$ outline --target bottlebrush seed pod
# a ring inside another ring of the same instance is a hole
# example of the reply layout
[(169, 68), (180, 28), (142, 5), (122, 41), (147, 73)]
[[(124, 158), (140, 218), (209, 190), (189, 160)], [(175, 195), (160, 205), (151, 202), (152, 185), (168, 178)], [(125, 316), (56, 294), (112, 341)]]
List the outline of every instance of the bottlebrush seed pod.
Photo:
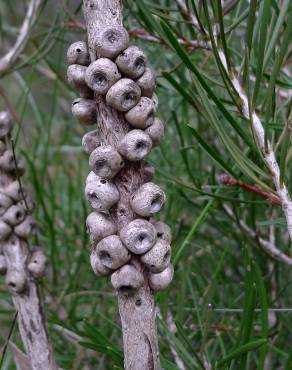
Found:
[(96, 248), (91, 251), (90, 260), (91, 266), (94, 272), (97, 276), (109, 276), (114, 271), (108, 268), (109, 267), (104, 266), (100, 259), (99, 255), (96, 250)]
[(99, 181), (100, 179), (100, 177), (93, 172), (92, 170), (88, 175), (86, 179), (86, 184), (93, 182)]
[(16, 170), (19, 176), (22, 176), (25, 172), (25, 166), (24, 161), (20, 160), (15, 161), (14, 155), (12, 150), (6, 150), (0, 158), (0, 168), (4, 171), (10, 173), (16, 173)]
[(12, 231), (12, 230), (11, 226), (7, 224), (7, 223), (2, 220), (0, 220), (0, 241), (2, 241), (7, 240), (10, 235), (11, 235)]
[(85, 80), (90, 89), (92, 89), (96, 94), (101, 95), (105, 95), (108, 91), (121, 77), (121, 76), (115, 63), (114, 63), (109, 59), (105, 58), (101, 58), (89, 64), (91, 65), (86, 69)]
[(27, 216), (23, 222), (18, 225), (14, 228), (14, 233), (18, 236), (23, 239), (26, 239), (35, 234), (37, 230), (36, 223), (34, 219), (30, 216)]
[(34, 278), (38, 279), (42, 277), (45, 273), (45, 272), (47, 265), (47, 258), (42, 249), (40, 248), (35, 248), (32, 252), (28, 262), (27, 268), (28, 270)]
[(73, 64), (68, 67), (67, 72), (67, 78), (70, 85), (80, 94), (81, 98), (85, 98), (89, 99), (93, 97), (93, 93), (85, 81), (85, 75), (87, 68), (88, 67), (76, 64)]
[(136, 46), (130, 46), (125, 50), (117, 57), (115, 62), (120, 70), (124, 76), (134, 79), (136, 79), (143, 75), (145, 71), (146, 65), (146, 57), (144, 51), (140, 48)]
[(143, 263), (150, 271), (155, 272), (160, 272), (164, 270), (170, 263), (171, 253), (171, 249), (170, 245), (166, 241), (162, 239), (158, 239), (154, 246), (153, 246), (151, 250), (150, 250), (141, 257), (141, 260)]
[(4, 255), (0, 254), (0, 275), (4, 275), (5, 274), (7, 270), (7, 266), (6, 257)]
[(0, 137), (1, 139), (8, 135), (10, 132), (12, 128), (12, 117), (10, 113), (6, 111), (1, 111), (0, 114)]
[(96, 50), (96, 54), (98, 58), (103, 57), (110, 58), (108, 59), (113, 59), (128, 47), (129, 41), (129, 36), (125, 28), (119, 25), (115, 25), (113, 26), (109, 26), (105, 27), (97, 37), (95, 44)]
[(173, 278), (174, 272), (173, 266), (171, 265), (170, 265), (160, 273), (150, 273), (149, 276), (149, 284), (151, 289), (155, 291), (161, 291), (166, 289), (170, 284)]
[(21, 223), (24, 219), (26, 214), (25, 215), (25, 210), (17, 205), (12, 205), (4, 214), (2, 217), (3, 221), (7, 223), (11, 226), (15, 226)]
[(33, 198), (29, 195), (25, 195), (25, 202), (22, 198), (17, 204), (18, 205), (22, 208), (28, 213), (32, 213), (35, 208), (35, 202)]
[(96, 212), (91, 212), (87, 218), (86, 223), (90, 239), (92, 243), (96, 243), (106, 237), (117, 233), (117, 227), (116, 225), (108, 215), (102, 213)]
[(91, 154), (96, 148), (100, 146), (99, 130), (95, 130), (90, 132), (89, 132), (83, 136), (82, 143), (82, 145), (84, 150), (87, 154)]
[(6, 145), (1, 139), (0, 141), (0, 156), (2, 156), (6, 150)]
[(18, 294), (23, 293), (26, 288), (27, 284), (27, 280), (26, 275), (24, 271), (10, 270), (9, 269), (6, 275), (6, 283), (10, 292), (14, 294)]
[(136, 82), (140, 88), (142, 93), (142, 96), (145, 96), (151, 98), (155, 89), (156, 82), (155, 75), (154, 71), (150, 68), (146, 68), (144, 73)]
[(126, 225), (121, 229), (120, 233), (120, 237), (125, 246), (134, 254), (142, 254), (148, 251), (152, 248), (156, 241), (156, 230), (154, 226), (149, 222), (145, 220), (141, 219), (136, 219), (127, 225)]
[(21, 190), (19, 182), (16, 180), (12, 182), (6, 187), (2, 190), (5, 195), (10, 197), (13, 201), (17, 202), (23, 199), (23, 193), (25, 197), (27, 194), (27, 190), (24, 188)]
[(164, 125), (162, 121), (158, 118), (155, 118), (153, 124), (145, 129), (145, 131), (150, 137), (154, 146), (156, 146), (160, 144), (163, 138), (164, 134)]
[(101, 211), (108, 211), (112, 206), (118, 202), (120, 197), (119, 192), (116, 186), (111, 182), (101, 178), (98, 178), (98, 180), (93, 182), (93, 181), (87, 183), (85, 189), (85, 194), (88, 201), (91, 207), (96, 210)]
[(69, 65), (76, 64), (87, 66), (90, 64), (90, 57), (89, 55), (87, 43), (83, 41), (77, 41), (70, 45), (67, 52), (67, 60)]
[(122, 292), (126, 294), (138, 289), (143, 285), (144, 279), (143, 274), (134, 267), (134, 266), (127, 264), (122, 267), (113, 273), (111, 277), (111, 282), (115, 290)]
[(164, 204), (166, 199), (165, 194), (160, 187), (155, 184), (150, 182), (144, 184), (132, 195), (130, 200), (131, 206), (134, 212), (143, 217), (148, 217), (155, 213), (159, 212)]
[(127, 248), (124, 246), (119, 236), (115, 235), (111, 235), (101, 240), (94, 248), (99, 256), (101, 263), (105, 266), (113, 270), (115, 270), (126, 264), (131, 258), (131, 255)]
[(128, 111), (125, 115), (126, 120), (134, 127), (143, 129), (147, 127), (152, 125), (154, 121), (154, 104), (152, 100), (146, 97), (141, 97), (139, 101), (135, 107)]
[(0, 193), (0, 216), (2, 216), (13, 203), (13, 200), (9, 197), (3, 193)]
[(125, 112), (128, 111), (135, 106), (138, 102), (141, 96), (141, 90), (137, 84), (131, 79), (124, 78), (121, 79), (112, 86), (107, 93), (106, 97), (106, 101), (108, 105), (119, 111)]
[(72, 105), (72, 114), (78, 119), (79, 123), (83, 124), (84, 125), (91, 125), (95, 124), (97, 120), (96, 111), (96, 105), (94, 100), (89, 99), (79, 98), (74, 101)]
[(135, 129), (127, 133), (121, 141), (119, 145), (118, 149), (122, 156), (131, 161), (138, 161), (144, 158), (148, 154), (149, 154), (152, 148), (152, 142), (149, 136), (145, 132), (141, 130)]
[(150, 220), (151, 224), (155, 227), (157, 234), (157, 238), (160, 238), (164, 240), (170, 244), (172, 240), (172, 235), (170, 227), (166, 224), (160, 221)]
[(96, 174), (102, 178), (107, 179), (113, 178), (121, 169), (124, 165), (124, 161), (120, 155), (113, 147), (109, 146), (100, 146), (92, 152), (89, 158), (89, 164), (91, 168)]

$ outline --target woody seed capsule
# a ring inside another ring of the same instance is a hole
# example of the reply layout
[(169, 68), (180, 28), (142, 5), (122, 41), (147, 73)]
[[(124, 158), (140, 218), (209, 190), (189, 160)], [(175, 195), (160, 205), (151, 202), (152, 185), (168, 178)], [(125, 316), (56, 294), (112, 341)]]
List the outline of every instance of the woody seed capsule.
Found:
[(151, 224), (155, 227), (157, 235), (157, 238), (160, 238), (164, 240), (170, 244), (172, 240), (172, 235), (170, 227), (166, 224), (160, 221), (150, 220)]
[(9, 225), (5, 222), (1, 220), (0, 221), (0, 241), (2, 241), (7, 240), (10, 235), (11, 235), (12, 231), (12, 229), (10, 225)]
[(136, 219), (127, 225), (126, 225), (121, 229), (120, 234), (121, 240), (130, 251), (135, 254), (142, 254), (146, 252), (152, 248), (156, 241), (156, 231), (154, 226), (149, 222), (145, 220), (141, 219)]
[(91, 153), (89, 160), (89, 164), (91, 168), (96, 174), (102, 178), (107, 179), (113, 178), (121, 169), (124, 165), (124, 161), (120, 155), (113, 147), (109, 146), (100, 146)]
[(108, 105), (119, 111), (125, 112), (128, 111), (135, 106), (138, 102), (141, 96), (141, 90), (137, 84), (131, 79), (123, 78), (114, 84), (109, 90), (106, 96), (106, 101)]
[(26, 239), (33, 235), (35, 235), (36, 231), (36, 225), (35, 221), (31, 216), (27, 216), (23, 222), (18, 225), (14, 228), (14, 231), (16, 235), (23, 239)]
[(150, 68), (146, 68), (144, 73), (136, 82), (141, 89), (142, 95), (143, 96), (145, 96), (151, 98), (155, 89), (155, 85), (156, 83), (155, 79), (155, 75), (154, 71)]
[(141, 98), (135, 107), (134, 107), (125, 114), (125, 117), (127, 120), (133, 127), (142, 129), (152, 125), (154, 121), (154, 104), (152, 100), (146, 97), (141, 97)]
[(119, 25), (112, 26), (108, 26), (103, 29), (96, 37), (95, 46), (96, 50), (96, 54), (98, 58), (103, 57), (110, 58), (108, 59), (113, 59), (124, 50), (128, 47), (129, 40), (129, 36), (125, 28)]
[(159, 212), (166, 200), (165, 194), (160, 187), (155, 184), (150, 182), (144, 184), (131, 196), (130, 203), (132, 208), (134, 212), (143, 217), (149, 217), (155, 213)]
[(121, 141), (118, 149), (122, 156), (131, 161), (139, 161), (144, 158), (148, 154), (149, 154), (152, 148), (152, 142), (149, 136), (145, 132), (141, 130), (135, 129), (127, 133)]
[(82, 98), (89, 98), (89, 99), (93, 97), (93, 94), (91, 90), (88, 86), (85, 81), (85, 75), (87, 68), (87, 67), (81, 65), (75, 64), (68, 66), (67, 72), (67, 76), (69, 84), (76, 90), (77, 90)]
[(3, 193), (0, 193), (0, 216), (2, 216), (13, 203), (13, 200), (8, 196)]
[(94, 131), (89, 132), (83, 136), (82, 143), (82, 145), (84, 150), (87, 154), (91, 154), (100, 144), (99, 132), (98, 130), (94, 130)]
[(67, 56), (68, 64), (72, 65), (73, 64), (77, 64), (85, 66), (88, 66), (90, 63), (90, 58), (88, 50), (87, 43), (82, 41), (77, 41), (70, 45), (67, 52)]
[(162, 121), (158, 118), (155, 118), (153, 124), (145, 129), (145, 131), (150, 137), (153, 143), (153, 146), (156, 146), (160, 144), (163, 138), (164, 134), (164, 125)]
[(105, 58), (100, 58), (90, 64), (86, 71), (85, 76), (85, 80), (87, 84), (96, 94), (103, 95), (107, 93), (111, 86), (115, 84), (121, 77), (121, 76), (117, 68), (116, 64), (109, 59)]
[(41, 248), (35, 248), (32, 252), (32, 253), (29, 259), (27, 267), (28, 270), (34, 278), (38, 279), (40, 278), (44, 275), (47, 265), (47, 258)]
[(116, 63), (118, 67), (122, 74), (129, 78), (136, 79), (140, 77), (144, 73), (146, 66), (146, 58), (145, 54), (143, 50), (136, 46), (130, 46), (120, 54), (116, 59)]
[(2, 220), (7, 223), (11, 226), (15, 226), (19, 224), (24, 220), (25, 216), (25, 212), (23, 208), (22, 208), (17, 205), (12, 205), (4, 214), (2, 217)]
[(143, 285), (144, 279), (143, 274), (134, 267), (134, 266), (127, 264), (122, 267), (113, 273), (111, 277), (111, 282), (115, 290), (122, 292), (126, 294), (138, 289)]
[(93, 181), (87, 183), (85, 189), (85, 194), (88, 201), (91, 207), (96, 210), (101, 211), (108, 211), (113, 205), (119, 201), (119, 192), (116, 186), (111, 182), (107, 180), (98, 177), (98, 180), (93, 182)]
[(108, 268), (109, 267), (104, 266), (100, 259), (100, 258), (96, 250), (96, 248), (95, 248), (91, 251), (90, 260), (91, 266), (94, 272), (97, 276), (107, 276), (109, 275), (114, 271)]
[(94, 100), (79, 98), (74, 101), (72, 105), (72, 114), (78, 119), (79, 123), (83, 124), (84, 125), (91, 125), (95, 124), (97, 119), (96, 112), (96, 105)]
[(171, 248), (169, 244), (170, 243), (168, 243), (162, 239), (158, 239), (156, 243), (152, 248), (151, 250), (150, 250), (141, 257), (141, 261), (142, 261), (144, 265), (146, 265), (149, 270), (153, 272), (160, 272), (162, 271), (169, 265), (171, 256)]
[(12, 117), (10, 113), (6, 111), (1, 111), (0, 114), (0, 137), (1, 139), (8, 135), (10, 132), (12, 128)]
[(131, 259), (131, 255), (127, 248), (123, 244), (120, 238), (116, 235), (111, 235), (101, 240), (94, 248), (99, 256), (101, 263), (105, 266), (113, 270), (115, 270), (122, 266), (126, 263)]
[(8, 287), (9, 290), (14, 294), (21, 294), (26, 289), (27, 283), (26, 275), (24, 271), (12, 270), (8, 270), (7, 274), (6, 275), (6, 283)]
[(149, 284), (152, 290), (157, 291), (161, 291), (167, 288), (173, 279), (174, 271), (172, 264), (165, 269), (161, 272), (157, 273), (150, 273), (149, 276)]
[(116, 225), (108, 215), (102, 213), (96, 212), (91, 212), (87, 218), (86, 222), (87, 228), (91, 242), (93, 243), (97, 243), (98, 242), (104, 238), (111, 235), (116, 234), (117, 230), (117, 226)]

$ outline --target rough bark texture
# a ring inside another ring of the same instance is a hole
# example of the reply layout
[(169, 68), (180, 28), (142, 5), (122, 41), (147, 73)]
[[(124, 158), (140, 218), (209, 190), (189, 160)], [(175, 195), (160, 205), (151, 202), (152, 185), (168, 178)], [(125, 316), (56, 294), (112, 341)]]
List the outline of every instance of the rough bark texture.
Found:
[[(119, 309), (122, 323), (125, 366), (126, 370), (159, 370), (160, 366), (156, 328), (156, 314), (153, 295), (149, 287), (146, 272), (145, 275), (144, 285), (135, 293), (123, 292), (118, 292)], [(122, 24), (122, 2), (118, 0), (84, 0), (83, 7), (87, 27), (89, 51), (90, 51), (91, 61), (96, 60), (96, 54), (94, 50), (94, 45), (95, 35), (99, 33), (106, 25)], [(126, 165), (114, 179), (115, 183), (119, 190), (120, 194), (120, 201), (111, 211), (112, 216), (118, 226), (119, 230), (135, 218), (129, 203), (131, 194), (140, 187), (144, 180), (143, 164), (141, 162), (137, 163), (131, 163), (127, 162)], [(100, 133), (100, 137), (103, 144), (108, 144), (115, 147), (130, 129), (122, 114), (107, 106), (103, 97), (97, 95), (96, 99), (97, 107), (97, 122)], [(142, 270), (143, 267), (138, 260), (132, 260), (138, 270)]]
[[(54, 358), (46, 327), (46, 323), (42, 309), (40, 296), (38, 290), (37, 282), (30, 278), (27, 269), (27, 261), (29, 254), (29, 247), (26, 241), (22, 240), (13, 234), (6, 242), (0, 242), (0, 249), (6, 258), (7, 268), (7, 273), (12, 273), (16, 271), (26, 276), (26, 286), (22, 293), (13, 295), (13, 300), (15, 307), (18, 312), (18, 320), (19, 328), (22, 340), (33, 370), (56, 370), (57, 368)], [(5, 187), (15, 180), (0, 170), (0, 192), (5, 191)]]

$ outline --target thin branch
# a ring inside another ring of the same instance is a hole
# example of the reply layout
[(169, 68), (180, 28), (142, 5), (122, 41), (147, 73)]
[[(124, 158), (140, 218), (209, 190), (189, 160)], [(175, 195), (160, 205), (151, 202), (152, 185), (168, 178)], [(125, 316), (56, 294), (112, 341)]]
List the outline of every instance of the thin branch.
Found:
[[(154, 43), (158, 43), (167, 46), (163, 41), (162, 39), (156, 36), (151, 35), (146, 31), (143, 29), (131, 29), (133, 30), (129, 30), (129, 35), (136, 38), (146, 41)], [(194, 40), (189, 40), (185, 38), (178, 38), (179, 39), (177, 41), (181, 44), (194, 49), (200, 49), (198, 48), (205, 49), (209, 49), (212, 47), (211, 46), (210, 42), (206, 41)]]
[[(292, 258), (288, 256), (283, 252), (273, 243), (269, 240), (266, 240), (258, 235), (258, 233), (251, 228), (242, 220), (240, 220), (239, 223), (242, 228), (249, 236), (257, 241), (259, 246), (263, 252), (273, 259), (280, 261), (290, 266), (292, 266)], [(223, 205), (224, 208), (228, 215), (232, 218), (236, 217), (235, 216), (231, 208), (227, 205)]]
[(234, 178), (226, 174), (224, 174), (219, 177), (219, 181), (221, 185), (222, 184), (226, 186), (235, 186), (239, 187), (245, 191), (254, 193), (266, 199), (270, 204), (282, 206), (282, 204), (281, 200), (278, 195), (274, 194), (274, 193), (263, 190), (260, 186), (256, 185), (250, 185)]
[(0, 59), (0, 76), (2, 76), (11, 68), (18, 58), (26, 46), (29, 39), (31, 30), (37, 18), (40, 7), (42, 3), (42, 0), (31, 0), (29, 4), (27, 12), (21, 27), (19, 31), (19, 34), (17, 38), (15, 43), (8, 53)]

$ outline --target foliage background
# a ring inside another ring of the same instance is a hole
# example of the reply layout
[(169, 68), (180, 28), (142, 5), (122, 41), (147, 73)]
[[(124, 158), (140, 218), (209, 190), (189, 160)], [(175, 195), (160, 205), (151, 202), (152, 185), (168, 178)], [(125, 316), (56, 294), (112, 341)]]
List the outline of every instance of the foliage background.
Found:
[[(216, 50), (191, 47), (190, 39), (208, 43), (208, 13), (211, 27), (216, 20), (223, 20), (226, 37), (226, 48), (234, 73), (240, 77), (250, 99), (265, 125), (269, 139), (278, 147), (277, 154), (286, 183), (291, 191), (291, 144), (288, 127), (291, 104), (291, 44), (283, 41), (287, 32), (291, 34), (291, 2), (283, 0), (225, 1), (233, 8), (222, 17), (218, 1), (187, 1), (189, 11), (197, 10), (204, 32), (197, 30), (179, 10), (176, 1), (160, 0), (155, 2), (126, 0), (125, 5), (125, 25), (135, 36), (140, 28), (161, 39), (161, 44), (131, 39), (145, 49), (158, 76), (159, 116), (166, 122), (166, 135), (162, 145), (151, 153), (149, 160), (156, 168), (155, 181), (163, 187), (168, 197), (167, 205), (159, 217), (171, 225), (173, 233), (173, 253), (176, 272), (173, 284), (167, 291), (156, 296), (160, 314), (158, 322), (162, 360), (165, 369), (178, 369), (174, 349), (187, 369), (287, 369), (291, 368), (291, 300), (291, 267), (267, 257), (260, 248), (259, 237), (269, 240), (290, 255), (290, 245), (281, 208), (270, 204), (265, 198), (237, 187), (223, 186), (219, 181), (220, 174), (228, 174), (250, 185), (259, 184), (270, 192), (273, 188), (271, 177), (256, 146), (250, 124), (239, 111), (240, 103), (230, 87), (231, 74), (224, 74), (216, 62)], [(49, 256), (50, 266), (47, 278), (42, 281), (42, 293), (58, 363), (64, 369), (105, 369), (122, 368), (121, 335), (116, 298), (108, 280), (95, 278), (89, 265), (89, 244), (84, 222), (89, 209), (84, 198), (84, 184), (88, 169), (88, 157), (81, 150), (81, 137), (87, 131), (76, 123), (71, 114), (71, 102), (76, 96), (66, 81), (66, 51), (71, 42), (86, 38), (81, 26), (83, 20), (80, 1), (50, 1), (43, 2), (43, 8), (25, 51), (12, 70), (0, 80), (0, 109), (5, 109), (5, 98), (9, 102), (18, 120), (15, 132), (18, 154), (27, 160), (26, 182), (33, 188), (37, 204), (35, 215), (39, 226), (39, 233), (34, 243), (43, 246)], [(0, 31), (1, 55), (12, 44), (25, 13), (26, 2), (5, 0), (0, 3)], [(0, 283), (0, 347), (4, 344), (15, 313), (2, 277)], [(2, 369), (13, 369), (13, 355), (9, 350)], [(253, 237), (245, 231), (240, 220), (256, 231)], [(21, 346), (17, 329), (12, 340)], [(178, 47), (177, 39), (183, 39), (187, 46)], [(284, 56), (278, 69), (279, 54), (282, 50)], [(203, 80), (203, 85), (198, 80), (194, 68)], [(287, 308), (280, 312), (273, 312), (275, 308)]]

